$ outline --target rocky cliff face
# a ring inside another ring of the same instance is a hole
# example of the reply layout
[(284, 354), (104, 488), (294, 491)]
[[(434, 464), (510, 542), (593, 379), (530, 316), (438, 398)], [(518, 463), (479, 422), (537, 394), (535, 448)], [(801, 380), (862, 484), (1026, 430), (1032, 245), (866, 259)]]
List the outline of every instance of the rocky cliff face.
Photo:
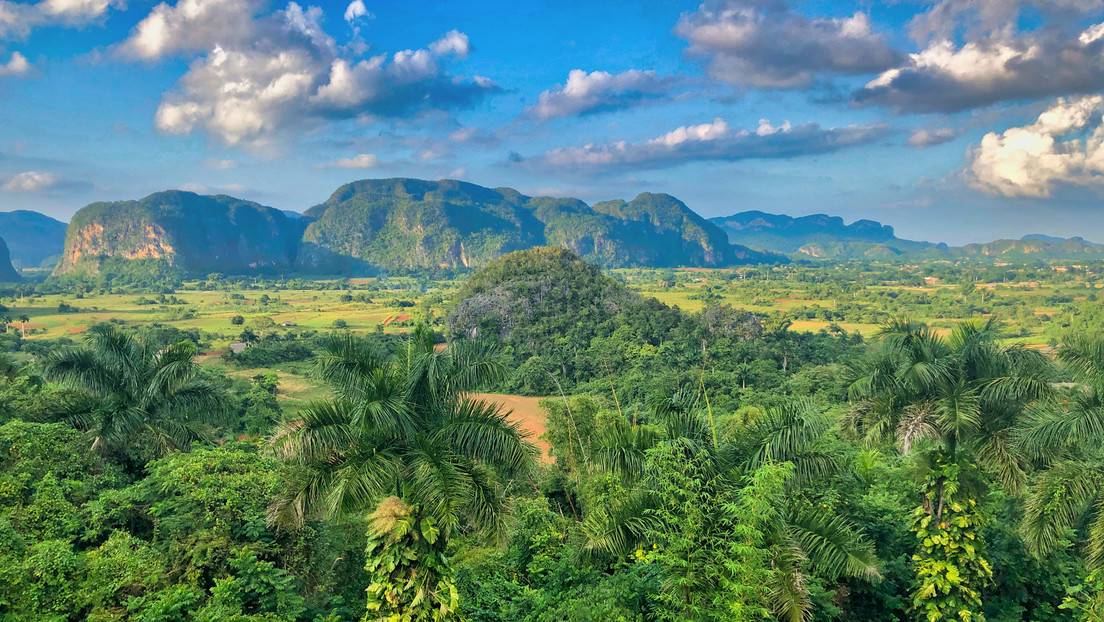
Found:
[(272, 208), (226, 196), (203, 196), (181, 190), (155, 193), (141, 200), (94, 203), (77, 212), (70, 223), (61, 260), (54, 274), (96, 270), (100, 261), (105, 258), (157, 260), (189, 272), (242, 272), (289, 269), (295, 264), (302, 227), (301, 223)]

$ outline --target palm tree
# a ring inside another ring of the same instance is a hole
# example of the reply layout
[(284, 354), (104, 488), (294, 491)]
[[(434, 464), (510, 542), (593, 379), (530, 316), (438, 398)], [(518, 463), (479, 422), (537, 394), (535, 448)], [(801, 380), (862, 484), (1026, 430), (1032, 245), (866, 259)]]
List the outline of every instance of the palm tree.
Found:
[[(697, 463), (705, 489), (734, 492), (736, 500), (730, 506), (744, 507), (748, 502), (746, 491), (753, 490), (762, 471), (784, 464), (788, 474), (785, 493), (759, 505), (772, 507), (770, 512), (743, 513), (742, 524), (718, 516), (716, 527), (726, 532), (725, 539), (738, 538), (752, 528), (760, 532), (760, 547), (766, 550), (772, 570), (766, 588), (769, 608), (778, 618), (795, 622), (808, 619), (812, 606), (808, 589), (808, 573), (815, 572), (831, 581), (842, 576), (870, 580), (880, 578), (879, 564), (872, 545), (849, 520), (814, 509), (805, 493), (816, 480), (838, 470), (838, 462), (825, 445), (826, 436), (836, 421), (806, 400), (768, 409), (762, 417), (730, 438), (719, 438), (697, 399), (684, 390), (654, 405), (656, 418), (663, 422), (661, 430), (625, 423), (603, 432), (597, 442), (595, 461), (630, 484), (630, 492), (621, 503), (592, 510), (583, 522), (589, 551), (621, 559), (646, 541), (650, 534), (679, 528), (677, 524), (663, 525), (654, 517), (664, 502), (648, 463), (648, 451), (660, 445), (680, 456), (679, 463)], [(711, 581), (699, 567), (687, 567), (688, 576), (678, 579)]]
[(90, 328), (81, 347), (56, 350), (40, 360), (44, 377), (85, 394), (89, 400), (86, 405), (70, 413), (72, 424), (90, 434), (92, 450), (122, 457), (133, 450), (160, 455), (172, 450), (183, 450), (203, 434), (205, 426), (225, 412), (222, 394), (201, 376), (199, 367), (194, 360), (196, 349), (193, 343), (184, 341), (162, 348), (147, 340), (140, 339), (107, 323)]
[(369, 617), (413, 616), (432, 610), (455, 614), (455, 592), (444, 551), (449, 538), (465, 529), (498, 532), (506, 513), (507, 485), (526, 474), (537, 452), (499, 406), (471, 397), (468, 392), (501, 375), (494, 348), (481, 341), (458, 341), (436, 352), (426, 329), (420, 327), (406, 343), (404, 355), (394, 358), (378, 351), (370, 342), (350, 334), (331, 335), (316, 363), (316, 373), (333, 387), (334, 399), (307, 407), (298, 418), (279, 427), (271, 442), (276, 452), (299, 472), (285, 496), (272, 505), (271, 520), (284, 525), (301, 525), (307, 518), (370, 514), (368, 569), (372, 578), (368, 601)]
[[(1085, 543), (1087, 567), (1098, 572), (1104, 570), (1104, 426), (1104, 334), (1082, 334), (1068, 336), (1059, 346), (1058, 357), (1072, 373), (1077, 383), (1041, 401), (1032, 408), (1018, 435), (1019, 446), (1042, 469), (1028, 491), (1026, 507), (1021, 531), (1028, 546), (1036, 555), (1046, 556), (1064, 544), (1068, 533), (1079, 533)], [(1104, 609), (1104, 602), (1097, 605)]]
[(21, 325), (21, 337), (26, 340), (26, 324), (31, 320), (27, 314), (21, 314), (19, 317), (19, 321)]
[[(1041, 353), (1016, 345), (1001, 345), (998, 323), (991, 319), (982, 323), (962, 322), (945, 339), (926, 325), (905, 320), (890, 321), (880, 332), (880, 348), (870, 357), (850, 365), (851, 427), (873, 444), (894, 438), (903, 454), (919, 454), (922, 463), (960, 465), (966, 470), (975, 462), (1012, 492), (1020, 491), (1026, 481), (1026, 464), (1013, 445), (1013, 431), (1030, 401), (1050, 394), (1051, 365)], [(942, 481), (936, 481), (935, 497), (926, 510), (938, 519), (945, 506)]]
[[(991, 319), (983, 323), (961, 322), (946, 339), (924, 325), (904, 320), (892, 321), (882, 329), (880, 348), (869, 358), (851, 366), (852, 427), (873, 443), (895, 438), (902, 453), (914, 457), (923, 479), (919, 509), (914, 514), (912, 527), (919, 546), (914, 559), (917, 585), (912, 599), (917, 616), (934, 619), (982, 609), (981, 586), (990, 580), (993, 571), (981, 552), (976, 526), (976, 506), (983, 480), (976, 471), (976, 465), (1016, 494), (1025, 486), (1029, 465), (1015, 446), (1013, 435), (1029, 403), (1050, 394), (1051, 366), (1042, 354), (1017, 346), (1001, 345), (998, 324)], [(955, 568), (955, 580), (948, 583), (942, 579), (945, 568)]]

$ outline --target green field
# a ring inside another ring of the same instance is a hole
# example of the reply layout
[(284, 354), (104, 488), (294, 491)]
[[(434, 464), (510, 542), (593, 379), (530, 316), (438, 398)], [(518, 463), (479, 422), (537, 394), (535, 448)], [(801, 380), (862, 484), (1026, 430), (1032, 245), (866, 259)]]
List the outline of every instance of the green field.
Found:
[[(907, 316), (945, 331), (964, 320), (995, 316), (1002, 321), (1009, 339), (1035, 346), (1045, 346), (1074, 305), (1092, 303), (1102, 283), (1099, 272), (1085, 268), (1006, 268), (1003, 280), (992, 282), (966, 268), (931, 264), (886, 267), (792, 266), (756, 269), (617, 270), (612, 273), (638, 292), (694, 313), (713, 303), (792, 321), (791, 330), (816, 332), (834, 327), (872, 337), (889, 317)], [(163, 304), (152, 294), (92, 293), (21, 296), (3, 300), (13, 321), (26, 314), (28, 339), (72, 338), (98, 322), (117, 321), (132, 325), (160, 323), (203, 332), (215, 349), (225, 348), (244, 328), (230, 322), (236, 316), (244, 317), (244, 326), (272, 331), (327, 331), (340, 323), (353, 332), (383, 331), (390, 333), (406, 331), (418, 317), (443, 317), (457, 281), (392, 278), (311, 282), (312, 289), (261, 289), (253, 285), (237, 289), (201, 290), (192, 282), (172, 294), (174, 304)], [(11, 328), (21, 330), (25, 325), (15, 320)]]

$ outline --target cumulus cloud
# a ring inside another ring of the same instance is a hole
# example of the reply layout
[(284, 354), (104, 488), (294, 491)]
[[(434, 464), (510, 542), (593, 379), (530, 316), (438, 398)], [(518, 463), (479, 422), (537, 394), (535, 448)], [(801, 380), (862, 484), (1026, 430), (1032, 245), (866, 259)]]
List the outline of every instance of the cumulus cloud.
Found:
[(589, 144), (579, 147), (553, 149), (532, 162), (537, 165), (550, 168), (602, 170), (614, 168), (634, 169), (660, 168), (695, 161), (733, 161), (747, 159), (786, 158), (830, 152), (871, 141), (883, 135), (886, 129), (881, 126), (850, 126), (838, 128), (823, 128), (814, 122), (794, 126), (787, 121), (777, 126), (764, 119), (754, 130), (732, 128), (724, 119), (716, 118), (712, 122), (680, 127), (660, 136), (641, 142), (620, 141), (606, 144)]
[(254, 39), (262, 27), (253, 18), (267, 3), (262, 0), (179, 0), (176, 5), (161, 3), (136, 25), (129, 37), (119, 47), (119, 52), (126, 56), (146, 60), (157, 60), (170, 55), (188, 52), (206, 51), (216, 46), (230, 46)]
[(911, 54), (903, 65), (883, 72), (854, 94), (856, 102), (882, 105), (909, 112), (952, 112), (1008, 100), (1024, 99), (1094, 91), (1104, 87), (1104, 24), (1098, 24), (1078, 32), (1043, 31), (1028, 35), (1001, 34), (997, 37), (957, 44), (948, 39), (936, 40), (919, 52)]
[(35, 28), (50, 25), (79, 26), (97, 20), (113, 8), (125, 8), (125, 0), (44, 0), (33, 3), (16, 2), (9, 0), (0, 0), (0, 38), (25, 37)]
[(942, 144), (950, 141), (958, 137), (959, 132), (952, 128), (940, 127), (938, 128), (920, 128), (913, 131), (910, 136), (908, 141), (910, 145), (919, 148), (923, 148)]
[(1012, 197), (1049, 197), (1056, 187), (1063, 185), (1104, 188), (1104, 126), (1101, 122), (1101, 114), (1104, 110), (1104, 96), (1094, 95), (1071, 99), (1059, 99), (1030, 125), (1010, 128), (1001, 133), (992, 132), (985, 135), (977, 148), (972, 151), (969, 171), (974, 186), (988, 193)]
[(41, 171), (24, 171), (13, 175), (6, 179), (2, 187), (5, 191), (14, 192), (35, 192), (45, 190), (53, 187), (57, 185), (59, 181), (57, 176), (53, 173)]
[[(167, 26), (152, 28), (156, 35), (144, 36), (141, 23), (122, 49), (137, 57), (153, 59), (172, 53), (213, 46), (207, 54), (194, 60), (174, 91), (164, 97), (155, 116), (156, 127), (167, 134), (185, 134), (201, 129), (228, 144), (262, 144), (283, 128), (325, 120), (359, 117), (409, 117), (430, 110), (442, 110), (469, 106), (499, 89), (491, 80), (478, 76), (468, 79), (452, 75), (444, 68), (449, 59), (466, 56), (471, 48), (466, 34), (452, 30), (423, 49), (407, 50), (360, 59), (347, 57), (321, 27), (322, 11), (314, 7), (306, 9), (291, 1), (285, 10), (262, 18), (251, 18), (255, 6), (251, 0), (242, 0), (230, 8), (220, 0), (182, 0), (172, 8), (161, 4), (147, 19)], [(224, 20), (245, 19), (247, 35), (220, 35), (217, 28), (201, 35), (205, 23)]]
[(30, 64), (24, 56), (18, 52), (13, 52), (7, 62), (0, 64), (0, 77), (16, 77), (26, 75), (30, 70)]
[(909, 33), (917, 41), (923, 43), (934, 40), (952, 39), (960, 32), (965, 32), (967, 38), (973, 39), (990, 37), (997, 33), (1010, 34), (1014, 32), (1016, 23), (1023, 9), (1030, 7), (1033, 11), (1044, 15), (1047, 19), (1062, 20), (1081, 15), (1104, 11), (1104, 0), (935, 0), (927, 10), (915, 16), (909, 23)]
[(580, 69), (570, 70), (566, 83), (541, 93), (537, 104), (528, 111), (538, 119), (546, 120), (559, 117), (578, 116), (598, 112), (624, 109), (648, 101), (666, 97), (674, 82), (672, 78), (662, 77), (651, 71), (630, 70), (616, 74), (600, 71), (587, 72)]
[(354, 22), (359, 19), (372, 17), (363, 0), (353, 0), (347, 7), (343, 16), (344, 20), (348, 22)]
[(372, 154), (362, 153), (349, 158), (338, 159), (328, 166), (334, 168), (353, 169), (366, 169), (373, 168), (379, 165), (379, 161), (378, 157)]
[(765, 88), (798, 88), (808, 85), (816, 76), (835, 74), (867, 74), (883, 70), (899, 62), (897, 55), (882, 36), (872, 31), (867, 15), (858, 13), (846, 18), (808, 18), (791, 9), (785, 0), (731, 0), (721, 3), (705, 3), (696, 12), (682, 16), (676, 28), (677, 34), (690, 42), (689, 54), (706, 59), (711, 76), (728, 83)]

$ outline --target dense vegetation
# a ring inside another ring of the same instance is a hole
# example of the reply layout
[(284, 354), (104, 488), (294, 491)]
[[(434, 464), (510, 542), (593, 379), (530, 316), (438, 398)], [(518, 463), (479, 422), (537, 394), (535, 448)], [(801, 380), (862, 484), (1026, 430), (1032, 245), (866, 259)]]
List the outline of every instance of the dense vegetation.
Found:
[[(535, 249), (496, 259), (444, 294), (423, 283), (359, 286), (345, 282), (231, 282), (216, 275), (192, 285), (199, 293), (121, 293), (137, 309), (177, 315), (200, 300), (220, 305), (218, 330), (188, 328), (195, 318), (153, 324), (131, 316), (75, 334), (36, 334), (18, 319), (57, 283), (10, 290), (0, 375), (0, 620), (274, 621), (407, 620), (821, 620), (1096, 621), (1104, 612), (1104, 333), (1095, 300), (1097, 268), (952, 265), (755, 268), (721, 273), (622, 271), (611, 277), (563, 249)], [(269, 317), (289, 308), (293, 290), (315, 307), (340, 304), (351, 328), (334, 331), (280, 325)], [(1051, 305), (1053, 349), (1027, 348), (993, 315)], [(544, 439), (528, 436), (518, 420), (476, 390), (544, 395)], [(378, 330), (356, 314), (374, 305), (414, 317), (414, 331)], [(68, 291), (68, 323), (96, 313), (95, 282)], [(781, 291), (812, 293), (835, 304), (761, 305)], [(249, 346), (235, 355), (196, 358), (224, 335)], [(319, 388), (309, 399), (289, 400), (290, 380), (310, 377)], [(879, 327), (863, 336), (840, 325), (857, 320)], [(810, 312), (824, 330), (794, 331)], [(656, 291), (678, 307), (639, 293)]]

